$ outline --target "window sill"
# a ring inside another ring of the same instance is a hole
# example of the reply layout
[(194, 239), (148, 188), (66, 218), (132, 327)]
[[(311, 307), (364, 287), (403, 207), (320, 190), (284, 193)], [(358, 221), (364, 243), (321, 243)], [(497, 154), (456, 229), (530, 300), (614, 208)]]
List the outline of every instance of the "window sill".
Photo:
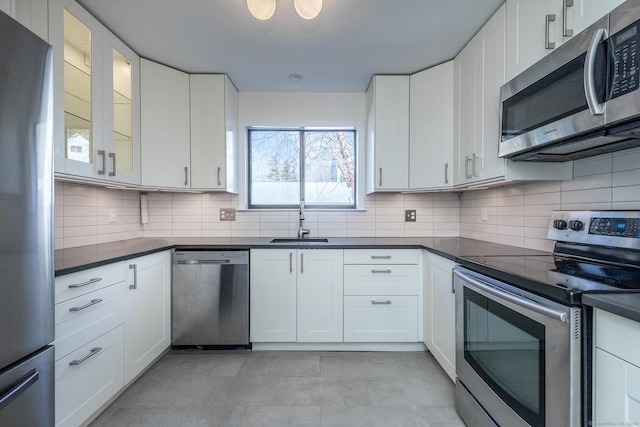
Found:
[[(329, 208), (325, 209), (319, 208), (306, 208), (305, 206), (304, 211), (307, 212), (366, 212), (369, 210), (362, 208), (358, 208), (354, 209), (348, 208)], [(300, 210), (296, 208), (258, 208), (254, 209), (244, 208), (239, 208), (235, 210), (238, 212), (297, 212)]]

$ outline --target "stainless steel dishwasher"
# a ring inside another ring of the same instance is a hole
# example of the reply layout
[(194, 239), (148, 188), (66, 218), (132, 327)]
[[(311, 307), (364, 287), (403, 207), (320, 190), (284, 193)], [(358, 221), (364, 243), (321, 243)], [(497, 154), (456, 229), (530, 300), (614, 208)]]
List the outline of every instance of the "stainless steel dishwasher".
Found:
[(223, 251), (175, 250), (173, 256), (172, 325), (172, 342), (174, 346), (196, 346), (200, 347), (243, 346), (249, 345), (249, 251)]

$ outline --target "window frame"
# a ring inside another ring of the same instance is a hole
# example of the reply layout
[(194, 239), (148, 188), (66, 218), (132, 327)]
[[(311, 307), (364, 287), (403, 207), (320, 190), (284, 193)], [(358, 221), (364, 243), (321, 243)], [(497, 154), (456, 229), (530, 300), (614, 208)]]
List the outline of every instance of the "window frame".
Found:
[[(358, 152), (358, 127), (278, 127), (246, 126), (246, 152), (247, 170), (246, 195), (247, 209), (252, 210), (259, 210), (298, 209), (300, 204), (253, 204), (251, 199), (252, 193), (252, 173), (253, 165), (251, 160), (252, 152), (252, 146), (251, 131), (295, 132), (299, 132), (300, 144), (300, 152), (298, 160), (300, 188), (299, 189), (301, 201), (305, 201), (305, 209), (332, 210), (356, 210), (358, 206), (358, 165), (359, 161)], [(305, 155), (306, 149), (305, 132), (349, 132), (353, 134), (354, 145), (353, 150), (354, 173), (353, 182), (353, 204), (307, 204), (304, 191), (305, 183)]]

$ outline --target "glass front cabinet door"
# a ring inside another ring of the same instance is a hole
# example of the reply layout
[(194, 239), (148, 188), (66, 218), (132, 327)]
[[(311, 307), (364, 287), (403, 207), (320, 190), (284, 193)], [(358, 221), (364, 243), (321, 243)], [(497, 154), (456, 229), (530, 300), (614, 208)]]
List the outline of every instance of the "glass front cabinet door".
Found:
[(137, 110), (139, 87), (138, 69), (140, 60), (135, 53), (115, 37), (90, 14), (73, 0), (51, 0), (50, 5), (50, 41), (54, 48), (54, 143), (55, 173), (68, 176), (135, 184), (139, 184), (139, 136)]

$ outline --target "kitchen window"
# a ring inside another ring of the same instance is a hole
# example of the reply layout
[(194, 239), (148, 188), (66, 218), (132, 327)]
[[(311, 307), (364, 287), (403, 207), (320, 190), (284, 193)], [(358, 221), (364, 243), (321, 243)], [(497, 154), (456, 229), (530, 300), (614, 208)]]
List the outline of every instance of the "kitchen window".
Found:
[(356, 161), (355, 149), (356, 133), (355, 129), (294, 129), (248, 128), (248, 180), (249, 208), (297, 208), (302, 200), (308, 208), (356, 208), (355, 193)]

